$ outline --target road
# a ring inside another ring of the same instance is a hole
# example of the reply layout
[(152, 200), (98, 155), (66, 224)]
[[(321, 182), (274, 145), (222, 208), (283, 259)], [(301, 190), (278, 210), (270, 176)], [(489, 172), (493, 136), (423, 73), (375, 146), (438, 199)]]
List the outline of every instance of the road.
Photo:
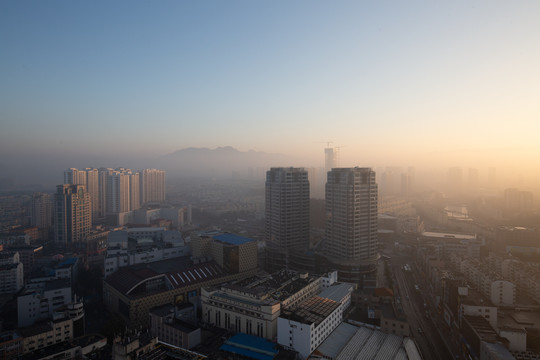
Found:
[(415, 338), (424, 359), (437, 359), (446, 360), (455, 359), (452, 347), (447, 344), (443, 338), (438, 328), (434, 323), (431, 315), (435, 315), (432, 307), (431, 309), (429, 299), (424, 299), (422, 288), (418, 291), (415, 290), (416, 279), (413, 272), (404, 272), (402, 268), (407, 263), (413, 267), (410, 257), (398, 256), (394, 256), (391, 261), (394, 278), (394, 288), (397, 292), (396, 297), (400, 302), (407, 317), (411, 330), (411, 336)]

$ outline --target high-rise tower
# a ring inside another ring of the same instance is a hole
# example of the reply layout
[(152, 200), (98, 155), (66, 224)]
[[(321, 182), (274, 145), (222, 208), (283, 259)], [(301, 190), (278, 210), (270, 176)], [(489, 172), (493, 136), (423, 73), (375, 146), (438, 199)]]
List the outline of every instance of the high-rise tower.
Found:
[(266, 220), (265, 229), (267, 248), (267, 270), (275, 271), (288, 266), (288, 258), (290, 250), (295, 249), (305, 250), (309, 248), (309, 233), (310, 191), (307, 171), (302, 168), (272, 168), (266, 173), (265, 196), (265, 210)]
[(98, 170), (93, 168), (87, 168), (83, 170), (79, 170), (75, 168), (70, 168), (64, 172), (64, 184), (77, 185), (85, 185), (86, 191), (90, 194), (92, 205), (92, 218), (94, 219), (98, 218), (100, 214), (100, 210), (98, 174)]
[(52, 227), (53, 221), (53, 199), (51, 194), (45, 193), (34, 193), (32, 196), (31, 221), (31, 225), (35, 226), (39, 228), (40, 238), (42, 240), (48, 240), (50, 231)]
[(375, 172), (368, 168), (356, 168), (334, 168), (328, 174), (326, 188), (326, 211), (327, 215), (326, 230), (326, 241), (325, 252), (328, 259), (338, 270), (341, 281), (355, 282), (364, 288), (375, 287), (376, 264), (378, 259), (377, 215), (378, 209), (378, 188), (375, 177)]
[(57, 192), (55, 195), (54, 219), (55, 231), (55, 242), (58, 246), (69, 247), (76, 243), (85, 241), (91, 229), (91, 200), (90, 195), (86, 190), (84, 185), (71, 185), (66, 184), (57, 186)]
[(161, 170), (153, 169), (145, 169), (140, 172), (140, 180), (139, 178), (141, 189), (140, 202), (144, 204), (152, 202), (160, 202), (160, 203), (165, 201), (165, 171)]

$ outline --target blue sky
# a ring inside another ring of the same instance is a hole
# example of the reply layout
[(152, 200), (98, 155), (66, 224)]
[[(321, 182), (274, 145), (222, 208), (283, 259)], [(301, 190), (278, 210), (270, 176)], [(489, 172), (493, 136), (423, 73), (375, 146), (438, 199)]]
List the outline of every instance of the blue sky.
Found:
[(342, 146), (343, 165), (370, 163), (409, 164), (446, 161), (453, 166), (467, 153), (471, 161), (486, 163), (539, 160), (540, 91), (540, 1), (455, 1), (443, 3), (428, 1), (102, 1), (4, 1), (0, 3), (0, 152), (17, 155), (18, 161), (37, 156), (59, 156), (64, 153), (105, 156), (109, 153), (159, 155), (187, 147), (233, 146), (239, 149), (294, 154), (322, 163), (322, 140)]

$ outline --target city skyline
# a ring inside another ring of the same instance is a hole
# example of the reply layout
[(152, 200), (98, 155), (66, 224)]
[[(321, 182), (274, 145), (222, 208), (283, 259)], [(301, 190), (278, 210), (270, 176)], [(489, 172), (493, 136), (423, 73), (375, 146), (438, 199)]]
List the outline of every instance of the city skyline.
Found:
[(139, 2), (95, 3), (31, 3), (7, 2), (0, 5), (0, 38), (5, 48), (0, 74), (3, 80), (0, 89), (0, 152), (11, 156), (0, 159), (0, 166), (8, 171), (38, 165), (65, 168), (83, 163), (97, 165), (129, 163), (135, 159), (148, 162), (183, 148), (232, 146), (241, 150), (285, 154), (297, 160), (272, 166), (320, 166), (323, 143), (331, 140), (334, 146), (341, 146), (340, 166), (410, 165), (415, 166), (513, 167), (529, 176), (537, 176), (539, 148), (535, 136), (539, 129), (537, 100), (540, 75), (536, 65), (540, 60), (538, 16), (540, 5), (534, 2), (456, 2), (445, 4), (406, 3), (300, 2), (253, 3), (237, 1), (233, 2), (188, 3), (164, 2), (159, 5)]

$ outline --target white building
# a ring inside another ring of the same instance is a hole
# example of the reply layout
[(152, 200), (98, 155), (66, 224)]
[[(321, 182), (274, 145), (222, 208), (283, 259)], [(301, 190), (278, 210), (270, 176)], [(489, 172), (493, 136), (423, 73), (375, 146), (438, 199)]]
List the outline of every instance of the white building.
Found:
[(34, 193), (32, 196), (31, 221), (31, 226), (37, 226), (41, 231), (41, 237), (45, 238), (49, 235), (49, 231), (53, 224), (53, 198), (51, 194), (45, 193)]
[(512, 305), (515, 303), (516, 295), (516, 286), (512, 283), (508, 281), (502, 280), (496, 280), (491, 283), (490, 300), (496, 305)]
[(318, 295), (318, 296), (332, 300), (341, 303), (339, 308), (342, 315), (348, 308), (351, 304), (351, 295), (354, 290), (357, 286), (355, 284), (343, 283), (336, 283), (329, 287), (324, 288)]
[(477, 258), (480, 256), (480, 247), (485, 244), (482, 239), (473, 234), (437, 233), (439, 232), (423, 232), (419, 238), (421, 245), (433, 247), (439, 257), (449, 256), (453, 254), (456, 255)]
[(325, 252), (329, 260), (339, 272), (339, 277), (341, 281), (358, 283), (361, 288), (374, 288), (376, 284), (376, 265), (378, 257), (378, 188), (375, 177), (375, 172), (368, 168), (356, 168), (334, 168), (327, 173), (326, 194), (326, 235)]
[(99, 217), (100, 204), (99, 199), (99, 180), (98, 169), (88, 168), (83, 170), (79, 170), (75, 168), (70, 168), (64, 172), (64, 184), (75, 185), (84, 185), (87, 191), (90, 195), (91, 200), (92, 216), (93, 219)]
[(309, 248), (310, 196), (310, 187), (308, 179), (308, 173), (304, 168), (272, 168), (266, 173), (265, 194), (265, 234), (267, 250), (267, 270), (273, 272), (288, 266), (288, 251), (296, 247)]
[(468, 302), (470, 303), (462, 303), (460, 307), (460, 318), (463, 318), (463, 316), (481, 316), (485, 318), (490, 324), (494, 329), (497, 329), (497, 307), (487, 304)]
[(509, 342), (509, 350), (514, 351), (518, 351), (525, 352), (527, 349), (527, 332), (524, 328), (520, 327), (507, 327), (503, 326), (498, 328), (498, 332), (499, 336), (506, 338)]
[(38, 324), (20, 329), (19, 331), (23, 338), (23, 353), (27, 353), (34, 352), (52, 345), (62, 342), (70, 340), (74, 338), (73, 323), (72, 319), (65, 317), (61, 317), (42, 324)]
[(0, 294), (10, 294), (18, 292), (24, 286), (24, 271), (23, 264), (20, 260), (20, 256), (18, 252), (6, 251), (0, 251)]
[(55, 242), (60, 246), (71, 246), (72, 244), (85, 241), (91, 230), (92, 218), (92, 211), (90, 194), (86, 190), (84, 185), (65, 185), (57, 185), (57, 192), (55, 195)]
[(69, 279), (58, 279), (45, 282), (35, 283), (28, 283), (22, 294), (17, 297), (18, 327), (22, 327), (29, 326), (40, 320), (51, 318), (55, 310), (73, 302), (71, 286)]
[(141, 186), (141, 194), (140, 198), (142, 204), (156, 202), (160, 203), (165, 201), (166, 194), (165, 183), (165, 171), (161, 170), (153, 169), (145, 169), (140, 172), (141, 176), (140, 180)]
[(473, 287), (479, 291), (485, 296), (490, 299), (493, 304), (498, 305), (513, 305), (516, 300), (516, 285), (509, 281), (503, 280), (503, 275), (498, 271), (484, 262), (482, 262), (476, 259), (468, 258), (464, 260), (454, 254), (450, 258), (453, 265), (458, 268), (461, 273), (464, 274)]
[(174, 246), (183, 246), (184, 242), (180, 232), (173, 230), (168, 230), (164, 227), (140, 227), (136, 228), (121, 228), (121, 230), (111, 231), (109, 234), (107, 239), (108, 247), (122, 248), (127, 249), (128, 247), (128, 239), (142, 240), (141, 244), (145, 242), (150, 243), (155, 242), (168, 243)]
[(284, 311), (278, 319), (277, 326), (277, 342), (284, 347), (297, 351), (301, 359), (307, 359), (310, 354), (319, 346), (342, 321), (342, 312), (341, 303), (328, 299), (317, 296), (313, 296), (303, 302), (293, 311)]
[(129, 251), (126, 249), (117, 249), (107, 250), (107, 256), (104, 261), (104, 273), (106, 277), (117, 271), (121, 267), (164, 260), (174, 258), (190, 255), (190, 248), (186, 246), (181, 247), (163, 248), (154, 247), (147, 250), (137, 250)]
[(322, 278), (290, 271), (283, 270), (272, 275), (258, 275), (229, 285), (225, 285), (218, 288), (201, 288), (202, 313), (203, 321), (209, 324), (226, 329), (266, 338), (272, 340), (277, 336), (277, 320), (283, 309), (296, 307), (296, 305), (319, 292), (321, 288)]

